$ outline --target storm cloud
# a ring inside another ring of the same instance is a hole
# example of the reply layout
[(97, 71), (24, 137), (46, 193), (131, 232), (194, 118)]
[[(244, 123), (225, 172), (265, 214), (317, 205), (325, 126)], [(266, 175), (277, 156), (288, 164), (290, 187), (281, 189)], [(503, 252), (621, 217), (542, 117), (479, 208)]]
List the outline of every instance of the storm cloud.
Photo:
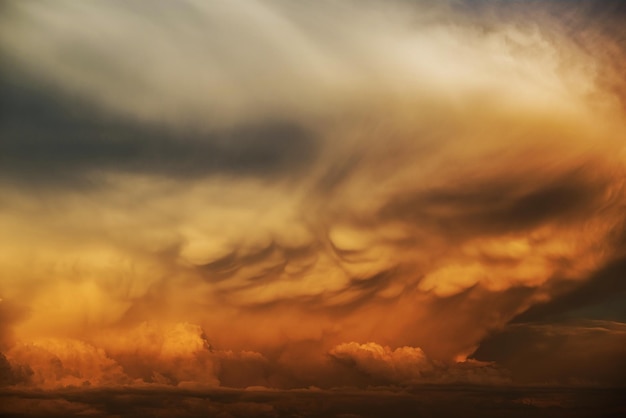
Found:
[[(36, 402), (43, 410), (115, 412), (95, 398), (112, 397), (111, 408), (123, 408), (118, 387), (165, 394), (197, 411), (218, 408), (233, 416), (288, 414), (282, 395), (299, 408), (320, 393), (337, 402), (336, 414), (350, 414), (351, 398), (331, 391), (339, 387), (370, 393), (373, 387), (394, 388), (389, 397), (413, 406), (412, 387), (426, 385), (512, 387), (516, 385), (623, 386), (623, 375), (613, 371), (623, 355), (624, 256), (626, 248), (626, 126), (623, 7), (619, 2), (458, 1), (320, 2), (187, 0), (182, 2), (60, 1), (5, 1), (0, 18), (0, 379), (15, 413), (34, 388), (49, 391)], [(197, 393), (221, 393), (219, 388), (263, 387), (261, 398), (250, 400), (238, 389), (225, 402), (197, 398)], [(528, 413), (523, 395), (509, 405)], [(295, 388), (306, 388), (307, 394), (287, 395)]]

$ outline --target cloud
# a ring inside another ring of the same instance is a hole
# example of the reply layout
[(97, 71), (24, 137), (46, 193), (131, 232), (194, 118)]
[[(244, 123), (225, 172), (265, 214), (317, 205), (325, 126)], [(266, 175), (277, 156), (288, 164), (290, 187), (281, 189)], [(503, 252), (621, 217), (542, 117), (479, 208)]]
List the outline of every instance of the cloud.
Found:
[(331, 349), (329, 355), (344, 365), (355, 368), (364, 374), (373, 381), (378, 383), (408, 385), (412, 384), (439, 383), (501, 384), (510, 382), (505, 370), (497, 368), (493, 364), (471, 360), (447, 364), (429, 360), (420, 348), (404, 346), (394, 349), (371, 342), (363, 344), (354, 342), (341, 344)]
[(375, 343), (360, 344), (352, 342), (338, 345), (329, 352), (330, 355), (340, 361), (348, 364), (352, 363), (359, 369), (370, 375), (382, 377), (391, 381), (409, 381), (419, 379), (423, 373), (432, 370), (432, 366), (421, 349), (410, 347), (402, 347), (392, 350), (388, 346), (383, 347)]
[(7, 353), (9, 361), (17, 367), (28, 370), (28, 379), (16, 382), (22, 384), (29, 384), (46, 389), (69, 386), (109, 386), (129, 383), (129, 379), (118, 364), (107, 356), (103, 350), (81, 341), (69, 339), (47, 339), (31, 343), (24, 343), (16, 345)]
[(214, 349), (209, 343), (201, 327), (190, 323), (160, 324), (145, 322), (129, 329), (103, 330), (93, 334), (90, 342), (69, 338), (51, 338), (18, 343), (0, 357), (0, 373), (2, 385), (14, 385), (47, 389), (74, 387), (103, 387), (126, 386), (147, 387), (151, 385), (205, 389), (219, 386), (240, 387), (266, 384), (269, 372), (267, 359), (259, 352)]
[(22, 365), (12, 364), (9, 362), (4, 354), (0, 353), (0, 388), (2, 387), (23, 384), (30, 382), (33, 375), (32, 369), (27, 365)]
[(198, 130), (188, 127), (175, 127), (141, 124), (128, 117), (117, 117), (47, 89), (36, 90), (27, 85), (4, 80), (0, 84), (4, 122), (1, 127), (4, 138), (0, 147), (2, 166), (0, 177), (7, 183), (44, 187), (103, 187), (106, 180), (101, 177), (114, 173), (129, 173), (191, 180), (217, 174), (236, 176), (274, 176), (286, 171), (296, 171), (301, 167), (308, 165), (315, 156), (317, 146), (308, 128), (293, 121), (267, 120), (227, 128)]
[[(0, 111), (0, 231), (0, 345), (12, 367), (18, 359), (31, 366), (34, 382), (44, 386), (132, 381), (157, 385), (295, 386), (371, 383), (504, 381), (497, 366), (454, 362), (470, 354), (490, 335), (514, 319), (541, 319), (580, 307), (592, 299), (602, 303), (619, 285), (625, 233), (623, 75), (623, 29), (612, 20), (623, 9), (612, 3), (604, 11), (589, 3), (533, 2), (441, 2), (293, 3), (280, 1), (216, 2), (186, 1), (169, 4), (106, 2), (4, 2), (0, 23)], [(345, 341), (377, 341), (364, 345)]]
[(620, 257), (608, 263), (595, 273), (585, 283), (569, 282), (555, 283), (554, 298), (548, 301), (533, 306), (515, 318), (513, 322), (523, 323), (532, 322), (545, 322), (574, 318), (584, 312), (587, 318), (602, 319), (611, 319), (624, 322), (626, 318), (626, 313), (623, 308), (623, 302), (626, 291), (622, 275), (626, 265), (624, 258)]
[(28, 309), (24, 306), (11, 300), (1, 299), (0, 297), (0, 353), (13, 345), (15, 337), (14, 336), (14, 327), (21, 321), (27, 318)]
[(561, 177), (553, 180), (545, 177), (550, 174), (543, 171), (541, 179), (535, 179), (532, 173), (528, 172), (509, 180), (501, 179), (487, 179), (484, 183), (479, 180), (475, 182), (462, 180), (457, 184), (448, 184), (441, 189), (428, 190), (413, 196), (400, 196), (390, 201), (381, 211), (382, 217), (399, 218), (408, 222), (439, 225), (453, 233), (473, 235), (495, 233), (499, 234), (521, 230), (527, 230), (557, 218), (561, 221), (567, 221), (569, 217), (585, 216), (607, 186), (596, 180), (583, 178), (587, 174), (584, 166), (557, 174)]
[(151, 383), (177, 385), (187, 382), (201, 383), (212, 386), (220, 385), (216, 375), (217, 366), (211, 348), (201, 327), (188, 323), (180, 323), (169, 325), (143, 323), (126, 331), (104, 333), (97, 337), (98, 343), (105, 347), (110, 356), (118, 361), (130, 376)]
[(626, 339), (626, 329), (624, 323), (598, 320), (578, 321), (552, 324), (512, 324), (485, 339), (472, 356), (476, 359), (494, 361), (510, 370), (517, 382), (524, 383), (535, 383), (559, 385), (577, 385), (620, 386), (624, 384), (624, 350)]

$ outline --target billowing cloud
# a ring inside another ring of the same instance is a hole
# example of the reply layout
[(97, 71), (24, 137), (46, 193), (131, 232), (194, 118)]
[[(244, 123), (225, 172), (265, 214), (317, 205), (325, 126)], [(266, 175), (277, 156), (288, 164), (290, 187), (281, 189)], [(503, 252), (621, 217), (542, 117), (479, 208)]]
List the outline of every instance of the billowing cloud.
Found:
[(468, 360), (450, 364), (446, 364), (429, 360), (420, 348), (404, 346), (393, 350), (389, 347), (373, 343), (360, 344), (352, 342), (340, 344), (334, 348), (328, 353), (334, 358), (348, 367), (354, 367), (375, 382), (386, 384), (399, 384), (450, 383), (464, 383), (483, 384), (506, 383), (510, 381), (505, 370), (500, 370), (492, 364), (479, 362), (474, 360)]
[(214, 386), (220, 384), (215, 372), (216, 367), (210, 346), (202, 329), (197, 325), (186, 323), (180, 323), (165, 327), (143, 323), (125, 333), (117, 332), (104, 334), (98, 344), (107, 348), (107, 352), (120, 363), (129, 374), (144, 381), (162, 384), (176, 385), (186, 382), (195, 382)]
[(187, 388), (210, 388), (224, 384), (232, 387), (261, 386), (267, 384), (268, 360), (258, 352), (214, 349), (200, 326), (188, 323), (164, 324), (159, 325), (145, 322), (126, 330), (102, 331), (93, 334), (90, 342), (68, 338), (51, 338), (17, 343), (0, 358), (0, 371), (3, 385), (13, 385), (51, 389), (74, 387), (105, 387), (126, 386), (130, 387), (165, 386)]
[[(0, 379), (5, 383), (45, 387), (131, 385), (185, 389), (261, 386), (274, 388), (403, 385), (428, 383), (503, 384), (554, 381), (571, 384), (556, 368), (528, 374), (511, 357), (548, 364), (554, 353), (519, 353), (493, 336), (529, 332), (539, 346), (565, 329), (509, 324), (589, 316), (606, 321), (608, 301), (617, 306), (624, 300), (622, 276), (626, 246), (625, 105), (623, 6), (615, 2), (518, 2), (448, 1), (434, 5), (419, 1), (368, 2), (204, 1), (189, 0), (173, 3), (5, 1), (0, 19), (0, 327)], [(619, 352), (622, 313), (613, 310), (606, 343), (611, 353)], [(584, 365), (580, 378), (608, 385), (622, 380)], [(594, 353), (590, 331), (581, 331), (580, 348)], [(562, 367), (583, 359), (564, 356)]]
[(331, 350), (329, 354), (339, 361), (349, 364), (354, 364), (357, 368), (370, 375), (377, 376), (394, 381), (409, 381), (419, 379), (423, 373), (431, 371), (433, 367), (430, 363), (421, 349), (410, 347), (402, 347), (392, 350), (388, 346), (383, 347), (375, 343), (360, 344), (353, 342), (338, 345)]
[(24, 384), (31, 384), (47, 389), (56, 387), (73, 386), (108, 386), (124, 384), (130, 382), (119, 365), (105, 354), (104, 350), (85, 343), (81, 341), (66, 339), (49, 339), (30, 343), (20, 344), (12, 348), (8, 354), (10, 362), (19, 367), (28, 368), (30, 372), (26, 381), (17, 382)]

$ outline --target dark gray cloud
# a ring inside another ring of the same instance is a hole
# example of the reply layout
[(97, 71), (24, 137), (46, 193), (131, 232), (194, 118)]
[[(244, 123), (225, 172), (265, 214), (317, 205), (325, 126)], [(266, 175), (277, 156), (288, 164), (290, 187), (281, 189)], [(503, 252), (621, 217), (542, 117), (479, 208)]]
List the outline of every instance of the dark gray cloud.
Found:
[(583, 167), (567, 172), (555, 179), (536, 180), (532, 174), (509, 179), (467, 180), (457, 178), (456, 183), (411, 194), (402, 194), (395, 197), (382, 207), (379, 215), (384, 219), (396, 219), (430, 228), (452, 236), (475, 236), (482, 233), (488, 234), (519, 231), (534, 227), (548, 221), (564, 222), (585, 213), (594, 207), (594, 203), (601, 196), (606, 185), (592, 179), (591, 167)]
[(315, 158), (318, 146), (311, 131), (298, 123), (278, 120), (267, 120), (218, 129), (199, 129), (165, 126), (118, 117), (65, 94), (35, 85), (27, 85), (14, 79), (0, 80), (0, 175), (4, 181), (11, 182), (50, 185), (76, 184), (97, 182), (101, 173), (130, 173), (163, 176), (176, 179), (193, 179), (215, 174), (234, 176), (269, 176), (288, 173), (292, 175), (303, 169)]
[(474, 358), (485, 361), (494, 361), (511, 371), (513, 378), (519, 383), (546, 384), (561, 384), (604, 385), (618, 387), (626, 386), (626, 328), (623, 323), (607, 321), (585, 321), (578, 320), (565, 323), (513, 324), (506, 327), (502, 332), (498, 332), (484, 339), (474, 354)]
[(571, 281), (557, 282), (553, 284), (555, 297), (547, 302), (535, 305), (513, 319), (513, 323), (560, 321), (570, 318), (581, 317), (595, 319), (610, 319), (618, 321), (626, 321), (626, 258), (620, 258), (608, 263), (583, 282)]

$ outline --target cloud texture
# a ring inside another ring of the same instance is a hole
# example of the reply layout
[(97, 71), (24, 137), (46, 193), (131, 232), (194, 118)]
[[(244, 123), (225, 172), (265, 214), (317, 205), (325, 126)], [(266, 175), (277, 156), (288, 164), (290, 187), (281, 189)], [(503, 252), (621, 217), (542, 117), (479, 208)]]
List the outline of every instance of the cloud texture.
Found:
[[(626, 251), (625, 139), (624, 29), (618, 23), (625, 10), (618, 2), (551, 2), (417, 1), (367, 2), (203, 1), (188, 0), (179, 2), (63, 1), (6, 1), (0, 18), (0, 329), (0, 382), (50, 388), (70, 386), (163, 385), (182, 387), (261, 386), (282, 388), (453, 383), (570, 382), (557, 371), (527, 375), (492, 338), (514, 319), (519, 323), (587, 309), (599, 309), (626, 298), (620, 280)], [(528, 330), (540, 341), (564, 330), (550, 324)], [(581, 373), (598, 384), (623, 382), (608, 373)], [(619, 326), (626, 319), (623, 310), (609, 318)], [(624, 341), (618, 337), (606, 339), (613, 348)], [(489, 343), (501, 348), (485, 355)], [(595, 289), (590, 302), (584, 289)], [(477, 360), (467, 359), (479, 347)]]

